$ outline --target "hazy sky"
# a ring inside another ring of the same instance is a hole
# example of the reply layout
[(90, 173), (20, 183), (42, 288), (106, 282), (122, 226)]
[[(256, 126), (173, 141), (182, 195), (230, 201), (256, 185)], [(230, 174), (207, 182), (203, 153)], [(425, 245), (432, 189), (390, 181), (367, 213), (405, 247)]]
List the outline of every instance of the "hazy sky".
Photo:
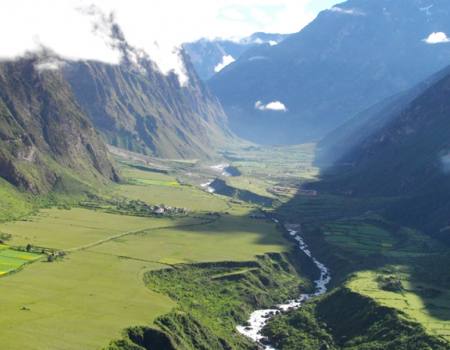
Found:
[(0, 0), (0, 58), (11, 58), (43, 46), (51, 48), (63, 57), (77, 59), (95, 59), (110, 62), (118, 62), (119, 56), (108, 41), (108, 28), (103, 28), (98, 15), (87, 14), (86, 8), (93, 4), (105, 13), (113, 12), (117, 21), (131, 44), (148, 52), (164, 71), (168, 71), (176, 64), (177, 58), (172, 56), (174, 45), (204, 37), (229, 37), (236, 38), (248, 35), (256, 31), (289, 33), (298, 31), (315, 17), (319, 11), (331, 7), (336, 1), (324, 0), (135, 0)]

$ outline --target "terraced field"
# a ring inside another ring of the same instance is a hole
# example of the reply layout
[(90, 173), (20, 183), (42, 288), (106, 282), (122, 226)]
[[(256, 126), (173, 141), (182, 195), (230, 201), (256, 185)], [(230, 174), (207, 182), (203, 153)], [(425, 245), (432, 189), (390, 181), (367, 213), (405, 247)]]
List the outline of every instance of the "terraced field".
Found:
[(342, 249), (344, 249), (356, 252), (362, 255), (368, 255), (386, 252), (392, 249), (395, 243), (395, 239), (391, 236), (390, 232), (380, 227), (363, 222), (353, 221), (349, 221), (345, 222), (337, 222), (325, 225), (325, 238), (330, 244), (338, 246)]

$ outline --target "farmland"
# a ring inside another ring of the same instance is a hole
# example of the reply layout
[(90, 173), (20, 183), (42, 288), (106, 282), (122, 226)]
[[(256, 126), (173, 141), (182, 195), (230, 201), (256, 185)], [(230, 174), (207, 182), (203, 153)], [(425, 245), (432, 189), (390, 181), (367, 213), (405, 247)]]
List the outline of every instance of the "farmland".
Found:
[[(129, 174), (134, 174), (125, 184), (115, 185), (108, 192), (129, 199), (139, 198), (154, 204), (163, 204), (187, 207), (192, 213), (180, 218), (164, 217), (160, 218), (118, 214), (103, 209), (93, 210), (75, 207), (68, 209), (45, 209), (34, 215), (18, 221), (0, 224), (0, 231), (12, 235), (9, 244), (22, 247), (29, 244), (35, 247), (49, 248), (68, 252), (65, 257), (51, 263), (42, 260), (29, 265), (18, 273), (0, 279), (0, 291), (2, 298), (0, 323), (2, 345), (8, 349), (98, 349), (106, 346), (111, 341), (120, 337), (125, 328), (135, 325), (151, 325), (156, 318), (171, 311), (177, 305), (166, 296), (149, 289), (142, 283), (145, 272), (166, 268), (181, 263), (224, 261), (244, 261), (253, 260), (255, 256), (269, 252), (283, 252), (289, 250), (290, 246), (270, 222), (253, 220), (248, 217), (253, 208), (229, 202), (228, 198), (211, 195), (191, 186), (168, 186), (154, 181), (174, 181), (164, 175), (131, 169)], [(219, 213), (212, 216), (207, 213), (212, 210)], [(140, 182), (135, 179), (145, 179), (151, 181)], [(59, 334), (65, 334), (63, 340)]]
[(12, 249), (5, 245), (0, 244), (0, 276), (3, 276), (18, 270), (27, 264), (31, 263), (37, 260), (41, 257), (39, 254), (34, 254), (22, 251)]
[[(212, 177), (218, 177), (234, 188), (274, 199), (275, 206), (266, 210), (273, 211), (287, 222), (300, 223), (303, 233), (315, 255), (330, 268), (335, 286), (342, 284), (357, 295), (369, 297), (373, 302), (405, 313), (405, 318), (423, 325), (428, 333), (448, 339), (449, 310), (446, 275), (439, 274), (447, 260), (437, 264), (444, 251), (438, 243), (418, 231), (395, 224), (372, 212), (388, 202), (382, 198), (353, 198), (323, 193), (313, 196), (296, 194), (297, 188), (317, 176), (311, 157), (313, 146), (291, 146), (283, 160), (281, 149), (248, 149), (226, 153), (243, 174), (238, 177), (224, 177), (211, 169), (211, 164), (154, 160), (150, 167), (120, 162), (123, 181), (101, 189), (98, 194), (35, 210), (35, 206), (25, 207), (8, 188), (10, 200), (20, 214), (14, 220), (0, 223), (0, 232), (8, 238), (7, 245), (0, 246), (0, 271), (18, 271), (0, 277), (0, 292), (4, 301), (0, 307), (1, 342), (8, 349), (58, 349), (67, 350), (94, 349), (123, 350), (130, 340), (127, 334), (133, 326), (161, 330), (183, 343), (186, 349), (196, 349), (195, 342), (189, 339), (190, 332), (202, 334), (198, 339), (203, 344), (221, 344), (223, 340), (239, 349), (250, 349), (252, 345), (234, 331), (235, 324), (241, 324), (254, 308), (269, 307), (308, 288), (308, 271), (301, 262), (298, 275), (290, 256), (293, 247), (272, 221), (253, 215), (261, 212), (259, 207), (238, 199), (206, 192), (200, 185)], [(64, 252), (60, 258), (49, 262), (43, 256), (16, 251), (10, 247), (24, 250), (28, 245), (34, 250)], [(146, 205), (187, 209), (174, 216), (169, 211), (160, 215), (146, 209)], [(391, 281), (392, 276), (401, 281), (401, 293), (385, 290), (379, 280)], [(275, 187), (290, 190), (279, 196), (269, 190)], [(352, 303), (345, 293), (340, 296), (344, 302)]]

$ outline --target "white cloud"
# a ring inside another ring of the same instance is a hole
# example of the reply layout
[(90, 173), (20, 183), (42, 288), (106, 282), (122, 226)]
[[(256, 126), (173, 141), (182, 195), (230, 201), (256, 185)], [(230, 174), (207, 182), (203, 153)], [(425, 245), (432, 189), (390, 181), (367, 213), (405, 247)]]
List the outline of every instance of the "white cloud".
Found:
[(118, 63), (122, 57), (105, 34), (105, 28), (97, 22), (98, 18), (79, 10), (94, 4), (106, 13), (113, 12), (126, 37), (130, 44), (145, 51), (158, 65), (163, 73), (174, 71), (181, 76), (184, 70), (177, 47), (184, 42), (197, 40), (202, 37), (242, 38), (258, 31), (288, 33), (298, 31), (313, 19), (318, 10), (315, 0), (246, 0), (245, 2), (237, 0), (199, 0), (185, 1), (175, 0), (62, 0), (1, 0), (0, 5), (0, 58), (9, 59), (46, 46), (64, 58), (98, 60), (110, 63)]
[(52, 58), (47, 58), (41, 60), (35, 64), (35, 69), (40, 72), (50, 70), (58, 70), (65, 65), (65, 62), (60, 60), (56, 58), (50, 57)]
[(432, 32), (426, 39), (422, 40), (428, 44), (433, 44), (448, 43), (450, 42), (450, 38), (443, 32)]
[(335, 6), (330, 9), (329, 10), (329, 11), (338, 13), (343, 14), (357, 16), (364, 16), (367, 15), (363, 12), (357, 9), (352, 8), (348, 9), (346, 9), (336, 6)]
[(282, 102), (278, 101), (274, 101), (267, 104), (262, 103), (261, 101), (257, 101), (255, 104), (255, 109), (262, 111), (270, 111), (283, 112), (287, 112), (287, 108), (286, 107)]
[(226, 55), (222, 57), (222, 62), (217, 65), (214, 69), (214, 70), (217, 74), (219, 72), (227, 66), (235, 61), (234, 57), (230, 55)]
[(273, 40), (271, 40), (268, 42), (270, 46), (274, 46), (278, 45), (278, 42)]

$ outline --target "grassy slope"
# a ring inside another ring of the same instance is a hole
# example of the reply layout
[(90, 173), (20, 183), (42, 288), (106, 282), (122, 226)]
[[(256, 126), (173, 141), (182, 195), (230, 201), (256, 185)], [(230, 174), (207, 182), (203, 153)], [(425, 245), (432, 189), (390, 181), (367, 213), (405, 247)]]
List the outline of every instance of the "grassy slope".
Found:
[[(240, 263), (228, 263), (206, 264), (190, 266), (180, 266), (175, 269), (170, 269), (148, 273), (146, 278), (149, 288), (162, 292), (178, 302), (179, 307), (178, 312), (188, 314), (234, 349), (246, 349), (253, 348), (250, 343), (237, 336), (235, 325), (244, 323), (251, 312), (259, 308), (266, 308), (296, 296), (300, 293), (300, 288), (305, 289), (309, 287), (298, 276), (287, 255), (271, 254), (259, 257), (256, 261)], [(172, 335), (176, 342), (180, 343), (180, 349), (199, 349), (191, 340), (186, 342), (182, 340), (184, 331), (180, 334), (176, 333)], [(157, 321), (158, 325), (166, 331), (167, 326), (164, 318)], [(211, 349), (214, 343), (210, 343), (205, 349)], [(227, 349), (227, 346), (221, 346), (216, 349)]]
[(19, 218), (28, 214), (34, 209), (32, 204), (30, 202), (30, 198), (17, 190), (7, 182), (0, 178), (0, 221), (13, 220)]
[[(345, 201), (334, 210), (332, 202), (318, 198), (312, 202), (319, 205), (314, 211), (310, 205), (300, 205), (290, 204), (288, 213), (291, 217), (296, 213), (304, 221), (303, 229), (314, 252), (330, 267), (334, 285), (344, 282), (350, 277), (349, 288), (358, 293), (370, 297), (378, 303), (405, 313), (409, 320), (420, 323), (431, 334), (450, 340), (450, 308), (448, 304), (448, 271), (441, 269), (445, 264), (446, 248), (420, 232), (397, 225), (373, 214), (359, 215), (364, 209), (364, 205), (359, 207)], [(392, 276), (401, 280), (404, 290), (398, 293), (383, 290), (378, 280), (380, 276)], [(440, 268), (430, 263), (437, 259), (443, 261)], [(303, 203), (297, 199), (296, 204)], [(326, 215), (329, 211), (334, 215)]]
[(380, 349), (393, 350), (443, 350), (448, 349), (447, 344), (441, 340), (427, 335), (421, 325), (410, 321), (404, 317), (402, 312), (395, 309), (381, 306), (369, 298), (344, 288), (340, 288), (314, 302), (310, 303), (299, 310), (291, 312), (269, 322), (264, 331), (273, 341), (277, 348), (281, 350), (299, 350), (303, 349), (314, 350), (328, 349), (333, 350), (376, 350)]
[(402, 283), (404, 290), (397, 292), (381, 289), (378, 281), (381, 276), (392, 276), (391, 271), (365, 271), (357, 273), (347, 285), (351, 290), (376, 300), (382, 305), (403, 311), (408, 318), (421, 324), (430, 334), (437, 335), (450, 342), (450, 321), (449, 317), (450, 305), (450, 294), (448, 290), (433, 284), (428, 284), (415, 280), (407, 271), (404, 267), (397, 267), (395, 275)]

